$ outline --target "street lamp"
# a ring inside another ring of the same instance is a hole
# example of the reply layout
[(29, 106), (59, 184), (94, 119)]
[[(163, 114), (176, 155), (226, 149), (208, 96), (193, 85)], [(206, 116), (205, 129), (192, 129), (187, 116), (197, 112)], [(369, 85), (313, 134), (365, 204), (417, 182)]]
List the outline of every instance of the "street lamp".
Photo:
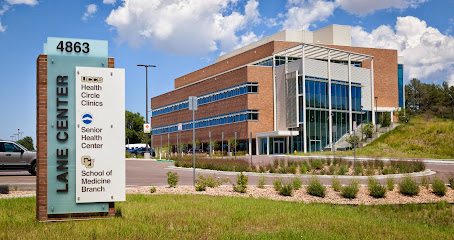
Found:
[(361, 134), (362, 138), (361, 136), (361, 142), (363, 139), (363, 131), (362, 130), (364, 126), (362, 125), (363, 123), (363, 106), (360, 106), (361, 114)]
[[(375, 118), (377, 118), (377, 103), (378, 97), (375, 96), (375, 105), (376, 107)], [(375, 119), (376, 121), (375, 123), (376, 127), (376, 133), (377, 131), (377, 124), (378, 126), (377, 121), (377, 119)]]
[[(146, 122), (148, 125), (148, 67), (157, 67), (154, 65), (144, 65), (140, 64), (136, 66), (143, 67), (147, 68), (146, 69)], [(146, 152), (148, 155), (148, 134), (145, 134), (146, 138)], [(151, 149), (153, 144), (151, 141)]]

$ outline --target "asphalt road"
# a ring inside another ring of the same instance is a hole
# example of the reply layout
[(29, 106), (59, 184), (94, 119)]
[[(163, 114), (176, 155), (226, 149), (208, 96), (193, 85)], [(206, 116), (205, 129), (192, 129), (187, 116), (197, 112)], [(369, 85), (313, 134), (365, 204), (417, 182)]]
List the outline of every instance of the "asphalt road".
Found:
[[(170, 171), (179, 173), (180, 178), (179, 185), (192, 185), (193, 181), (193, 174), (192, 169), (175, 168), (171, 162), (164, 162), (152, 160), (126, 160), (126, 183), (127, 187), (144, 186), (149, 186), (153, 185), (158, 186), (167, 186), (167, 180), (166, 173)], [(16, 186), (20, 189), (34, 189), (36, 181), (36, 177), (32, 176), (26, 171), (0, 171), (0, 185), (9, 185), (13, 190)], [(429, 177), (438, 176), (445, 178), (447, 175), (454, 174), (454, 161), (426, 161), (426, 168), (436, 172), (436, 174)], [(236, 179), (236, 173), (221, 172), (216, 174), (219, 177), (224, 178), (228, 177), (232, 181)], [(263, 162), (272, 161), (272, 158), (267, 156), (260, 156), (252, 161), (255, 162)], [(257, 184), (258, 177), (250, 174), (249, 179), (249, 184), (253, 185)], [(214, 171), (208, 170), (197, 170), (195, 174), (212, 175)], [(331, 181), (328, 176), (320, 176), (322, 182), (330, 185)], [(267, 177), (267, 184), (272, 184), (272, 179), (276, 176), (271, 176)], [(348, 178), (340, 177), (340, 181), (343, 183), (347, 183), (350, 179)], [(367, 184), (367, 178), (364, 178), (359, 181), (364, 184)], [(307, 177), (303, 177), (303, 183)], [(292, 176), (290, 173), (288, 176)]]

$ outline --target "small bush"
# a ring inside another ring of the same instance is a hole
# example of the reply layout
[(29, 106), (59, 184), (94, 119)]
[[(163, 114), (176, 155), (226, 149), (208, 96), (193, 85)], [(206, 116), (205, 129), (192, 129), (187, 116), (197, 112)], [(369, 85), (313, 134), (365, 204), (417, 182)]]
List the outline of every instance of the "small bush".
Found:
[(436, 176), (433, 180), (432, 185), (432, 189), (433, 193), (440, 197), (445, 195), (447, 190), (447, 189), (443, 180), (437, 177)]
[(447, 177), (449, 186), (451, 189), (454, 189), (454, 175), (449, 176)]
[(428, 189), (429, 189), (430, 185), (429, 187), (429, 182), (426, 176), (423, 176), (420, 181), (421, 182), (421, 186), (427, 187), (425, 188)]
[(300, 189), (302, 185), (302, 181), (301, 178), (297, 177), (294, 177), (291, 182), (293, 187), (293, 189), (298, 190)]
[(330, 175), (334, 175), (336, 171), (336, 166), (335, 165), (331, 165), (330, 167), (329, 165), (329, 170), (328, 174)]
[(258, 188), (262, 188), (263, 189), (265, 187), (266, 183), (266, 176), (259, 176), (258, 180), (258, 184), (257, 186)]
[(338, 178), (337, 177), (333, 177), (332, 180), (332, 187), (334, 191), (339, 192), (342, 190), (342, 186)]
[(375, 198), (384, 198), (386, 193), (386, 187), (381, 184), (374, 178), (369, 178), (369, 182), (368, 184), (370, 195), (371, 196)]
[(279, 166), (279, 160), (278, 159), (274, 159), (274, 168), (278, 168)]
[(319, 179), (315, 176), (313, 176), (310, 180), (307, 189), (307, 193), (311, 195), (321, 197), (325, 197), (326, 191), (326, 187), (323, 186)]
[(152, 186), (150, 189), (150, 193), (155, 193), (157, 190), (155, 186)]
[(283, 196), (292, 196), (293, 190), (293, 186), (292, 182), (287, 181), (286, 183), (282, 185), (279, 191), (279, 194)]
[(356, 180), (351, 180), (349, 184), (349, 185), (346, 186), (342, 188), (342, 192), (341, 194), (343, 197), (351, 199), (356, 198), (356, 196), (359, 190), (359, 182)]
[(331, 164), (331, 159), (329, 157), (326, 161), (327, 165), (330, 166)]
[(167, 181), (170, 187), (176, 187), (177, 184), (179, 180), (179, 176), (177, 172), (173, 173), (169, 171), (167, 174), (167, 179), (168, 177)]
[(346, 166), (345, 165), (341, 165), (338, 170), (337, 175), (344, 175), (346, 174), (348, 170)]
[(404, 177), (399, 184), (399, 190), (401, 194), (408, 196), (413, 196), (418, 194), (419, 192), (419, 187), (417, 183), (411, 178), (412, 177), (408, 175)]
[(241, 173), (237, 175), (237, 178), (236, 183), (233, 184), (233, 190), (236, 192), (242, 193), (246, 193), (247, 187), (248, 177), (241, 172)]
[(387, 181), (387, 187), (388, 191), (393, 191), (394, 189), (395, 183), (393, 178), (388, 178)]
[(311, 159), (310, 162), (311, 168), (315, 170), (318, 170), (323, 168), (323, 164), (321, 160), (319, 159)]
[(280, 191), (282, 187), (283, 183), (282, 179), (278, 178), (274, 179), (273, 183), (273, 187), (276, 191)]
[(206, 185), (202, 183), (197, 184), (195, 186), (195, 190), (198, 191), (206, 191)]

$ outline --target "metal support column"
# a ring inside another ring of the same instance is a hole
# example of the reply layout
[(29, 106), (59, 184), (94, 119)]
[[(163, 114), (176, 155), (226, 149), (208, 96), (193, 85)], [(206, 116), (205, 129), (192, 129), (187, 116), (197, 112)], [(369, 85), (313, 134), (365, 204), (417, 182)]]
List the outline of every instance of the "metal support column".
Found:
[(329, 102), (328, 100), (329, 108), (329, 136), (331, 149), (333, 146), (333, 137), (332, 128), (333, 122), (332, 111), (332, 107), (331, 88), (331, 69), (330, 65), (331, 57), (330, 52), (331, 54), (331, 50), (328, 50), (327, 73), (328, 71), (328, 94)]
[(352, 96), (352, 92), (351, 75), (351, 55), (349, 52), (348, 57), (348, 80), (349, 88), (348, 86), (349, 92), (348, 96), (349, 106), (349, 132), (352, 133)]
[(305, 46), (303, 43), (302, 50), (302, 88), (303, 100), (302, 105), (303, 103), (303, 128), (302, 130), (303, 134), (302, 139), (303, 137), (303, 149), (304, 153), (307, 153), (307, 132), (306, 134), (307, 129), (306, 125), (307, 125), (306, 101), (306, 97), (305, 78), (306, 73), (305, 66)]

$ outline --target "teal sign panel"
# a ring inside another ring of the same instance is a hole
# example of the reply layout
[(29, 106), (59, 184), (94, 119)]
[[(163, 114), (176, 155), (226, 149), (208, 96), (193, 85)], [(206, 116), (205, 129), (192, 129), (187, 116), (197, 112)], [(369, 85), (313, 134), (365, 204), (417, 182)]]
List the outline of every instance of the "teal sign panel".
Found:
[(47, 139), (48, 143), (47, 147), (48, 153), (47, 159), (48, 171), (47, 180), (48, 214), (88, 213), (95, 212), (107, 212), (109, 203), (76, 203), (76, 118), (81, 116), (76, 116), (75, 75), (75, 70), (76, 66), (88, 67), (108, 67), (108, 41), (98, 40), (63, 38), (57, 38), (49, 37), (44, 45), (44, 53), (47, 54), (48, 106), (47, 114), (48, 124)]

